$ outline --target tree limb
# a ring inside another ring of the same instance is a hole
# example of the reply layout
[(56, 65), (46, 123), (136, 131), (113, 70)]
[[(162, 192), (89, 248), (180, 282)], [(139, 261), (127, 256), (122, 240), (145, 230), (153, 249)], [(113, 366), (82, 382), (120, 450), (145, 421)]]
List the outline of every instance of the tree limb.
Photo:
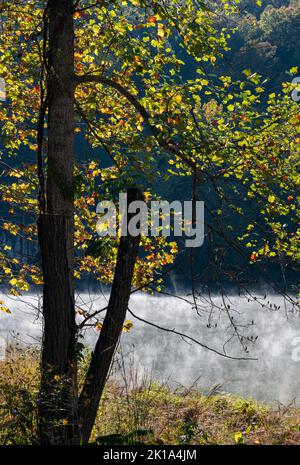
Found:
[(129, 101), (136, 109), (142, 117), (145, 123), (150, 130), (153, 135), (160, 146), (164, 149), (180, 158), (183, 162), (187, 164), (193, 171), (197, 171), (197, 164), (192, 160), (184, 155), (179, 149), (179, 148), (170, 141), (165, 140), (161, 131), (150, 122), (150, 116), (146, 109), (132, 93), (127, 90), (124, 86), (117, 82), (109, 78), (97, 75), (84, 75), (80, 76), (76, 75), (75, 78), (75, 84), (77, 85), (91, 83), (96, 83), (103, 84), (115, 89)]

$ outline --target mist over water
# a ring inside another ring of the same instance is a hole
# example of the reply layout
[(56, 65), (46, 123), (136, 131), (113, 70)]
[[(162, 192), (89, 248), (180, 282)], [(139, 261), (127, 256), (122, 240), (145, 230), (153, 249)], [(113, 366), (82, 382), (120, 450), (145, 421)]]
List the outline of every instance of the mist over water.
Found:
[[(211, 299), (205, 297), (201, 302), (199, 313), (188, 303), (175, 297), (151, 296), (144, 294), (133, 294), (130, 303), (130, 309), (139, 317), (165, 328), (174, 329), (187, 335), (210, 347), (222, 352), (224, 343), (226, 352), (229, 356), (254, 358), (258, 360), (233, 360), (222, 357), (174, 334), (168, 333), (137, 320), (128, 313), (128, 318), (135, 324), (129, 333), (123, 333), (121, 340), (121, 348), (125, 361), (134, 358), (136, 369), (141, 373), (150, 373), (153, 379), (168, 383), (173, 386), (182, 385), (188, 387), (195, 382), (198, 388), (206, 394), (215, 386), (219, 384), (219, 391), (231, 393), (265, 402), (281, 402), (285, 404), (293, 401), (300, 406), (300, 321), (299, 314), (293, 311), (291, 305), (278, 296), (269, 296), (264, 300), (251, 301), (237, 296), (230, 296), (226, 303), (230, 302), (230, 311), (234, 318), (234, 325), (240, 325), (239, 329), (244, 335), (254, 339), (258, 336), (256, 343), (246, 343), (249, 353), (244, 352), (237, 337), (232, 337), (233, 329), (226, 311), (221, 308), (222, 300), (219, 296)], [(38, 317), (37, 307), (41, 304), (37, 296), (28, 296), (21, 299), (2, 296), (0, 298), (12, 309), (12, 315), (0, 314), (0, 349), (3, 355), (7, 341), (21, 344), (39, 345), (41, 337), (41, 321)], [(89, 312), (106, 307), (107, 296), (82, 294), (77, 299), (77, 306)], [(93, 346), (99, 334), (97, 330), (88, 328), (84, 334), (84, 340), (89, 347)], [(181, 296), (189, 301), (191, 297)], [(271, 302), (266, 309), (266, 301)]]

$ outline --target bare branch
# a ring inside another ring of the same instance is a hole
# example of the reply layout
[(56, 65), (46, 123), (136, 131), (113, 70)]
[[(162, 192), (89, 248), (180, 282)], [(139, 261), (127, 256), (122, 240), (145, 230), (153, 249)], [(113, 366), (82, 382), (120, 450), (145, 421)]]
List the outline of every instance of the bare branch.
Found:
[(236, 360), (242, 360), (255, 361), (258, 359), (247, 357), (236, 357), (228, 355), (217, 350), (204, 344), (190, 336), (189, 336), (174, 329), (166, 328), (144, 319), (140, 317), (135, 314), (128, 308), (129, 313), (136, 319), (147, 324), (156, 328), (163, 331), (177, 335), (184, 339), (188, 340), (200, 346), (205, 349), (210, 351), (225, 358)]

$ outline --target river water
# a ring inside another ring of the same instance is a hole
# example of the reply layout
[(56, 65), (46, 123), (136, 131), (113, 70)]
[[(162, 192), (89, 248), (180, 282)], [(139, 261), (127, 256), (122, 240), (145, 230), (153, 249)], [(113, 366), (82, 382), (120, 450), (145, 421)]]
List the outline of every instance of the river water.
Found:
[[(293, 402), (300, 406), (300, 320), (298, 312), (280, 297), (272, 296), (265, 299), (261, 295), (255, 300), (250, 300), (236, 296), (229, 296), (225, 303), (231, 306), (229, 313), (234, 319), (233, 326), (222, 306), (223, 301), (220, 297), (204, 298), (199, 304), (200, 308), (196, 310), (185, 300), (192, 300), (182, 294), (180, 299), (170, 296), (149, 296), (145, 294), (134, 294), (130, 302), (130, 308), (135, 315), (161, 327), (172, 329), (185, 334), (219, 352), (223, 352), (223, 345), (228, 355), (239, 358), (244, 357), (253, 358), (257, 360), (239, 360), (224, 358), (180, 336), (162, 330), (135, 319), (132, 315), (127, 315), (134, 325), (129, 333), (123, 333), (121, 340), (121, 349), (125, 363), (134, 363), (135, 370), (142, 376), (146, 374), (156, 380), (167, 382), (171, 385), (189, 387), (194, 384), (206, 394), (216, 387), (219, 391), (232, 393), (265, 402), (280, 402), (286, 404)], [(0, 348), (4, 356), (6, 342), (22, 345), (39, 345), (41, 337), (41, 321), (38, 315), (41, 300), (36, 296), (13, 298), (3, 295), (0, 298), (11, 308), (12, 314), (0, 313)], [(105, 307), (107, 299), (105, 295), (80, 294), (77, 298), (77, 306), (84, 310), (91, 312)], [(93, 327), (84, 332), (84, 340), (87, 346), (92, 347), (100, 333)], [(248, 347), (249, 353), (245, 353), (237, 337), (233, 337), (234, 326), (239, 328), (239, 334), (244, 336), (242, 343)], [(245, 340), (247, 336), (253, 339), (254, 343)]]

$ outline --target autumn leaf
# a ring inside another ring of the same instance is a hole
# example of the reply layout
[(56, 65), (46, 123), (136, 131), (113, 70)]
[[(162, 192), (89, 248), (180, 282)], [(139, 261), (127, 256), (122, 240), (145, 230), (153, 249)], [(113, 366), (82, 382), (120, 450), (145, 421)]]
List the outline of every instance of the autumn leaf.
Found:
[(157, 19), (156, 16), (150, 16), (148, 20), (149, 22), (149, 23), (153, 24), (156, 23)]
[(268, 202), (272, 204), (273, 203), (275, 202), (276, 198), (274, 195), (269, 195), (268, 198)]
[(123, 332), (129, 332), (132, 327), (133, 327), (133, 323), (129, 320), (127, 320), (124, 324), (123, 328)]

